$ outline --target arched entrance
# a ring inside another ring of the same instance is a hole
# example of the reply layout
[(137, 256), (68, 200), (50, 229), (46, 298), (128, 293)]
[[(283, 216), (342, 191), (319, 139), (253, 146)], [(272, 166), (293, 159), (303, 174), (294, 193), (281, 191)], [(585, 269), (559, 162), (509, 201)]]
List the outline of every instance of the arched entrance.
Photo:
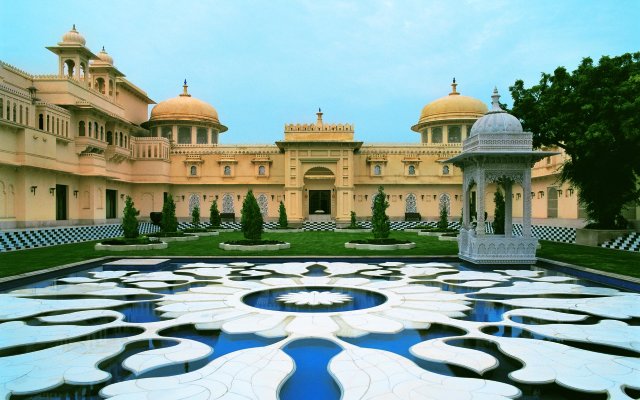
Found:
[(313, 220), (328, 220), (332, 219), (335, 212), (335, 175), (329, 168), (323, 167), (312, 167), (305, 173), (304, 178), (305, 203), (303, 205), (305, 209), (308, 219)]

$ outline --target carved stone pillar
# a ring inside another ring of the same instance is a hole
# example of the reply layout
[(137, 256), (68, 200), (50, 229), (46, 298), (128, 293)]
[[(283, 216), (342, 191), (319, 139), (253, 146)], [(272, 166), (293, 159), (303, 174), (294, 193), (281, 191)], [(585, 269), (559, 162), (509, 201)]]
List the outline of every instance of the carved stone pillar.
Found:
[(505, 236), (508, 237), (512, 236), (513, 227), (512, 218), (512, 181), (507, 179), (504, 183), (505, 199), (505, 227), (504, 225)]
[(464, 178), (462, 194), (463, 198), (463, 229), (469, 229), (470, 221), (470, 215), (469, 194), (470, 180)]
[(484, 215), (485, 211), (485, 172), (483, 168), (481, 168), (477, 171), (476, 178), (476, 187), (477, 185), (476, 194), (477, 220), (476, 235), (485, 235), (485, 219)]
[(532, 236), (531, 223), (531, 214), (532, 210), (531, 199), (531, 168), (525, 168), (524, 171), (522, 187), (523, 187), (523, 237), (528, 238)]

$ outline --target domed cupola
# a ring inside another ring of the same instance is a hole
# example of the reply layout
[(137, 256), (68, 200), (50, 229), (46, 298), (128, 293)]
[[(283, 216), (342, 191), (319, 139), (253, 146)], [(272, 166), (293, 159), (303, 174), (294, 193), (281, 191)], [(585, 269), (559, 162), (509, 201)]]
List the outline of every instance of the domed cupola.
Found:
[(98, 55), (97, 55), (100, 60), (108, 64), (113, 65), (113, 59), (105, 50), (104, 46), (103, 45), (102, 49)]
[(86, 41), (84, 37), (76, 30), (75, 24), (74, 24), (71, 30), (63, 35), (61, 45), (65, 44), (78, 45), (84, 46), (86, 45)]
[(178, 144), (217, 144), (218, 134), (227, 131), (227, 127), (221, 124), (216, 109), (208, 103), (193, 97), (188, 92), (188, 85), (185, 79), (182, 92), (179, 96), (158, 103), (152, 110), (148, 124), (155, 136), (162, 136), (174, 141)]
[(498, 93), (497, 88), (494, 88), (492, 99), (492, 109), (474, 123), (471, 129), (470, 136), (474, 136), (480, 134), (498, 134), (523, 133), (523, 129), (519, 120), (514, 116), (508, 113), (501, 108), (499, 102), (500, 95)]

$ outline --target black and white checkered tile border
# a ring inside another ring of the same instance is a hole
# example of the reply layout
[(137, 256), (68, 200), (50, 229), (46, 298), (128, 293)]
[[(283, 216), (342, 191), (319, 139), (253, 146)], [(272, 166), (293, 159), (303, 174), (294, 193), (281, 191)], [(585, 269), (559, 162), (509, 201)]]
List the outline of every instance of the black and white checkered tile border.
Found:
[[(41, 247), (102, 239), (121, 236), (122, 232), (119, 224), (103, 225), (15, 230), (0, 232), (0, 252)], [(575, 228), (571, 228), (533, 225), (532, 229), (533, 235), (539, 239), (570, 243), (575, 243)], [(640, 234), (635, 233), (625, 238), (620, 238), (602, 245), (604, 247), (636, 251), (640, 251)], [(419, 225), (436, 226), (436, 221), (391, 221), (391, 230), (412, 229)], [(302, 228), (306, 231), (330, 231), (336, 228), (336, 223), (331, 221), (323, 222), (317, 222), (305, 221)], [(145, 222), (140, 224), (140, 232), (143, 234), (155, 232), (159, 230), (158, 226)], [(240, 229), (242, 225), (238, 222), (223, 222), (221, 228), (226, 229)], [(514, 235), (522, 235), (522, 224), (514, 224)], [(178, 224), (180, 230), (194, 226), (186, 221)], [(268, 222), (263, 226), (267, 229), (277, 227), (277, 222)], [(460, 225), (457, 220), (449, 223), (450, 228), (458, 229)], [(491, 225), (487, 223), (484, 228), (487, 233), (492, 233)], [(359, 223), (366, 228), (371, 228), (371, 223), (367, 221)]]
[(621, 236), (613, 240), (601, 244), (601, 247), (613, 249), (630, 251), (635, 252), (640, 252), (640, 232), (633, 232), (627, 235)]

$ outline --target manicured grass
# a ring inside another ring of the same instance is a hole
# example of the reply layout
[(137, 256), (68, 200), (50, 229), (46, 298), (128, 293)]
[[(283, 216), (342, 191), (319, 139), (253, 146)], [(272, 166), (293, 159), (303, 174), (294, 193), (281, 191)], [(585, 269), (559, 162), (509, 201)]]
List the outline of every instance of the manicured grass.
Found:
[(602, 271), (610, 272), (633, 277), (640, 278), (640, 254), (631, 252), (611, 249), (553, 242), (549, 241), (542, 241), (542, 248), (538, 250), (537, 255), (538, 257), (550, 259)]
[[(249, 256), (330, 256), (444, 256), (457, 254), (457, 242), (439, 241), (437, 237), (419, 236), (415, 233), (393, 232), (391, 237), (400, 240), (410, 240), (416, 243), (416, 248), (391, 251), (357, 250), (343, 248), (346, 241), (370, 238), (370, 234), (356, 233), (323, 232), (283, 233), (271, 232), (263, 234), (263, 239), (291, 242), (291, 248), (272, 252), (256, 251), (224, 251), (218, 248), (219, 242), (244, 239), (241, 232), (221, 232), (219, 236), (202, 237), (198, 240), (186, 242), (172, 242), (167, 249), (159, 250), (120, 252), (98, 252), (93, 249), (95, 242), (88, 242), (4, 253), (0, 253), (0, 277), (10, 276), (60, 265), (106, 256), (194, 256), (206, 256), (244, 257)], [(640, 278), (640, 254), (614, 250), (543, 241), (541, 248), (537, 256), (591, 268)]]

